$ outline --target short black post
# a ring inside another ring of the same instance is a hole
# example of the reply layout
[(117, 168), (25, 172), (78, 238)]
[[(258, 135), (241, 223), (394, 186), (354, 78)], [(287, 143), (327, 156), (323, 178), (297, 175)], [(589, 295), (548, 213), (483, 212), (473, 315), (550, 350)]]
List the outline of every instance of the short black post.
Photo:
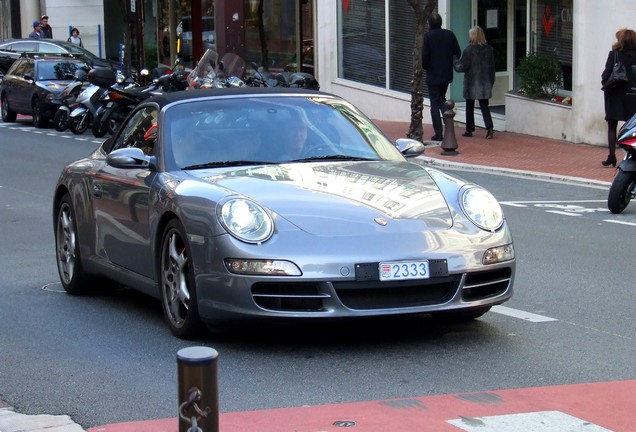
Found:
[(441, 155), (450, 155), (454, 156), (460, 153), (457, 151), (458, 145), (455, 134), (454, 125), (454, 120), (455, 112), (453, 111), (455, 104), (453, 100), (446, 100), (445, 105), (446, 110), (443, 114), (444, 122), (444, 134), (441, 146), (442, 150)]
[(181, 349), (177, 352), (178, 382), (178, 400), (179, 432), (219, 432), (218, 380), (218, 354), (216, 350), (208, 347), (195, 346)]

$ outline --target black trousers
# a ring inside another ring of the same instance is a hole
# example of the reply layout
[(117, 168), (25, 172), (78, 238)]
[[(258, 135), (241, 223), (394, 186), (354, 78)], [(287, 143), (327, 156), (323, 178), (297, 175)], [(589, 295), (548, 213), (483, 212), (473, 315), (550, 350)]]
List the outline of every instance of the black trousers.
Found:
[[(466, 99), (466, 131), (471, 132), (475, 131), (474, 111), (475, 105), (475, 100), (471, 99)], [(486, 128), (489, 129), (493, 128), (493, 123), (489, 107), (489, 99), (480, 99), (479, 104), (482, 115)]]
[(444, 107), (446, 100), (445, 96), (448, 88), (448, 83), (443, 85), (428, 85), (430, 104), (430, 111), (431, 119), (435, 135), (439, 137), (443, 136), (443, 117)]

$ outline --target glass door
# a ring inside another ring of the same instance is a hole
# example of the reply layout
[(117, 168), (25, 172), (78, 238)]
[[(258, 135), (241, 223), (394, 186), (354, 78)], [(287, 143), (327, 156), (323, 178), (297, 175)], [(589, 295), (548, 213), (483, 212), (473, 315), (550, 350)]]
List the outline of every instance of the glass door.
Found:
[(507, 6), (515, 0), (473, 0), (473, 25), (478, 25), (484, 30), (488, 44), (492, 46), (494, 50), (496, 73), (495, 83), (493, 89), (493, 96), (490, 101), (490, 105), (504, 105), (505, 101), (505, 94), (512, 86), (512, 66), (513, 50), (514, 46), (513, 42), (514, 38), (512, 31), (512, 13), (513, 9)]

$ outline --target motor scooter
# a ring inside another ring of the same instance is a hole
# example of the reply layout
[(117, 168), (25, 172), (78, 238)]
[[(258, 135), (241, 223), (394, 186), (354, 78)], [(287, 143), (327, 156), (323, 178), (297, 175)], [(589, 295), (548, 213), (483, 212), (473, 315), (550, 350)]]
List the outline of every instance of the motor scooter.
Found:
[(608, 208), (612, 213), (617, 214), (622, 212), (636, 195), (636, 115), (634, 115), (620, 128), (616, 142), (617, 146), (625, 151), (625, 155), (623, 160), (618, 167), (614, 178), (611, 184), (608, 196)]
[(72, 105), (74, 105), (79, 94), (83, 89), (86, 86), (87, 74), (83, 69), (78, 69), (74, 75), (74, 81), (67, 85), (63, 91), (52, 100), (52, 102), (60, 105), (53, 118), (53, 125), (56, 130), (60, 132), (66, 130), (69, 126), (69, 119)]
[(97, 115), (97, 111), (100, 105), (99, 101), (103, 93), (107, 91), (109, 87), (115, 83), (115, 76), (113, 70), (102, 68), (91, 69), (88, 74), (88, 79), (91, 84), (78, 95), (69, 117), (69, 127), (72, 132), (76, 134), (83, 134), (92, 124), (93, 120)]

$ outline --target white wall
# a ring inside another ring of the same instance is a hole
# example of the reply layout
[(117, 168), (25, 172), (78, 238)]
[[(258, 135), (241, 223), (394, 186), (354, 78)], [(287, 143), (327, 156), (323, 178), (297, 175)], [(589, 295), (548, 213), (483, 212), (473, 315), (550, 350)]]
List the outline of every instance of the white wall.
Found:
[(615, 32), (622, 28), (636, 28), (634, 20), (636, 16), (636, 3), (632, 0), (614, 0), (606, 6), (600, 7), (598, 2), (579, 1), (575, 0), (573, 68), (573, 95), (574, 99), (573, 108), (573, 128), (576, 142), (607, 145), (607, 125), (604, 119), (604, 106), (603, 93), (600, 89), (600, 79), (608, 53), (615, 40)]
[[(103, 0), (50, 0), (43, 2), (42, 14), (49, 15), (49, 24), (52, 27), (54, 39), (65, 40), (69, 37), (69, 26), (78, 28), (84, 47), (97, 55), (105, 56), (104, 43), (104, 9)], [(101, 28), (101, 47), (98, 41), (98, 29)]]

